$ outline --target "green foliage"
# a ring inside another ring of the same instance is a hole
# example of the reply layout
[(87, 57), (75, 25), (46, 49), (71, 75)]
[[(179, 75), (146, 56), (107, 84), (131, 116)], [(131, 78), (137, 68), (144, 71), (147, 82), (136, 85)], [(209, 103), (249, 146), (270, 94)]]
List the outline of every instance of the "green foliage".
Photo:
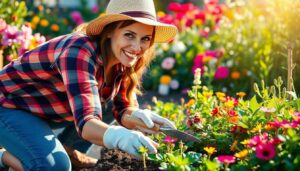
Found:
[(23, 23), (24, 25), (24, 19), (27, 15), (27, 10), (26, 5), (24, 1), (19, 1), (21, 2), (14, 0), (1, 0), (0, 5), (0, 18), (1, 18), (6, 21), (7, 24), (11, 24), (20, 27)]

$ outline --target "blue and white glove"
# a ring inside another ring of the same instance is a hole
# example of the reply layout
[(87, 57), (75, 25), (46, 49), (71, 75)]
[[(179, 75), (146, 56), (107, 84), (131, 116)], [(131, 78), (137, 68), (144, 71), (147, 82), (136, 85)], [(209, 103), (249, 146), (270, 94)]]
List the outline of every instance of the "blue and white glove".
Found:
[(106, 130), (104, 134), (103, 139), (104, 146), (108, 148), (109, 149), (119, 149), (124, 151), (132, 155), (137, 159), (141, 159), (141, 155), (137, 152), (141, 146), (143, 146), (147, 148), (149, 153), (153, 153), (151, 154), (157, 153), (157, 151), (156, 147), (158, 147), (158, 143), (155, 142), (148, 137), (146, 136), (142, 133), (141, 132), (127, 129), (121, 126), (116, 126), (112, 125)]
[(149, 129), (148, 129), (138, 126), (136, 128), (143, 132), (148, 133), (152, 133), (150, 134), (156, 133), (155, 131), (151, 130), (150, 129), (154, 127), (154, 123), (158, 124), (163, 127), (167, 127), (171, 128), (176, 129), (176, 127), (173, 122), (161, 116), (150, 110), (146, 109), (137, 109), (139, 110), (135, 110), (131, 115), (133, 117), (141, 119), (146, 125)]

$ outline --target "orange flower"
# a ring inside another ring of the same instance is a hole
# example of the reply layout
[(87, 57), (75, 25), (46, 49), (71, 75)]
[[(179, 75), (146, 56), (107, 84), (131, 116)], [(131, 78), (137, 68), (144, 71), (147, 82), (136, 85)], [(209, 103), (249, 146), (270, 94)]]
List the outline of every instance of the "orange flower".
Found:
[(164, 75), (160, 77), (160, 83), (162, 84), (166, 84), (166, 85), (170, 84), (171, 80), (171, 77), (167, 75)]
[(240, 78), (240, 72), (236, 71), (235, 71), (231, 73), (231, 78), (235, 80)]
[(59, 31), (60, 28), (59, 27), (57, 24), (52, 24), (51, 26), (51, 30), (55, 32)]
[(188, 103), (185, 104), (185, 107), (191, 107), (196, 101), (194, 99), (190, 99), (188, 102)]
[(242, 98), (243, 97), (247, 94), (244, 92), (237, 92), (236, 95)]
[(231, 151), (235, 151), (238, 141), (235, 140), (231, 146), (230, 149)]
[(49, 21), (45, 19), (43, 19), (40, 21), (40, 25), (43, 27), (47, 27), (49, 25)]

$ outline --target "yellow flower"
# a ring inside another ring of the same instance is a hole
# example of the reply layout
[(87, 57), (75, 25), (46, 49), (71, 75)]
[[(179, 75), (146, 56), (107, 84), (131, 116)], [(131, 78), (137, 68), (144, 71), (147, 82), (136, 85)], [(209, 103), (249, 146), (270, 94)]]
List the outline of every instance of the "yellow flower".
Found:
[(274, 126), (270, 124), (268, 124), (264, 126), (264, 129), (269, 130), (275, 129), (274, 128)]
[(40, 25), (43, 27), (47, 27), (49, 25), (49, 21), (45, 19), (43, 19), (40, 21)]
[(51, 30), (55, 32), (59, 31), (60, 27), (58, 26), (60, 25), (54, 24), (51, 25)]
[(235, 80), (240, 78), (240, 72), (236, 71), (235, 71), (231, 73), (231, 78)]
[(257, 124), (259, 125), (255, 125), (257, 126), (250, 131), (250, 132), (255, 133), (256, 132), (260, 132), (262, 128), (262, 125), (261, 124)]
[(204, 150), (210, 155), (218, 151), (213, 147), (205, 147)]
[(222, 92), (216, 92), (216, 95), (219, 99), (226, 96), (226, 94)]
[(163, 11), (162, 11), (158, 11), (157, 13), (157, 17), (160, 17), (158, 18), (163, 17), (166, 15)]
[(209, 91), (211, 92), (207, 91), (204, 91), (203, 94), (204, 97), (208, 98), (212, 96), (213, 92)]
[(226, 106), (229, 110), (230, 109), (234, 108), (234, 101), (232, 100), (227, 100), (229, 101), (225, 102), (225, 108)]
[(160, 83), (162, 84), (166, 84), (166, 85), (170, 84), (171, 80), (171, 77), (167, 75), (164, 75), (160, 77)]
[(33, 17), (31, 22), (34, 24), (38, 24), (40, 20), (40, 17), (39, 16), (35, 16)]
[(250, 143), (250, 139), (246, 139), (242, 141), (241, 144), (246, 145), (248, 145)]
[(250, 152), (246, 149), (243, 150), (239, 152), (234, 154), (234, 156), (241, 159), (246, 157), (249, 153)]
[(194, 21), (195, 25), (200, 26), (203, 24), (202, 20), (198, 19), (195, 19)]
[(237, 92), (236, 95), (242, 98), (243, 97), (247, 94), (244, 92)]
[(174, 113), (170, 115), (170, 119), (172, 120), (176, 120), (177, 116), (177, 115), (178, 114)]

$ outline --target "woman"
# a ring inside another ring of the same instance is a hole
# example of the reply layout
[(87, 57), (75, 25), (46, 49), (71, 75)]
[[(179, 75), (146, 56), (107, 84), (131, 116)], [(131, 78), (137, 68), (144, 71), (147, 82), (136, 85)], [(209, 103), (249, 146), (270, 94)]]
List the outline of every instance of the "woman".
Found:
[[(170, 121), (148, 110), (139, 109), (136, 95), (139, 91), (141, 77), (145, 68), (153, 58), (153, 44), (157, 42), (167, 42), (173, 39), (177, 31), (175, 26), (161, 23), (156, 20), (154, 4), (152, 0), (110, 0), (106, 10), (106, 14), (95, 19), (74, 33), (55, 38), (32, 50), (27, 52), (16, 60), (11, 62), (0, 71), (0, 143), (8, 152), (2, 152), (2, 165), (8, 165), (16, 170), (71, 170), (71, 160), (73, 165), (76, 158), (75, 151), (79, 155), (88, 151), (92, 144), (104, 146), (110, 149), (117, 148), (127, 152), (138, 158), (141, 157), (136, 150), (141, 146), (147, 147), (150, 153), (156, 153), (157, 143), (152, 140), (139, 131), (131, 130), (129, 124), (121, 118), (126, 115), (141, 119), (149, 129), (135, 128), (145, 132), (150, 132), (155, 123), (165, 126), (176, 128)], [(102, 112), (102, 108), (111, 99), (113, 104), (113, 116), (120, 125), (109, 125), (103, 122), (107, 114)], [(57, 138), (51, 129), (61, 127), (66, 128)], [(90, 158), (88, 164), (95, 165), (97, 161)], [(10, 162), (6, 162), (9, 157), (16, 162)]]

